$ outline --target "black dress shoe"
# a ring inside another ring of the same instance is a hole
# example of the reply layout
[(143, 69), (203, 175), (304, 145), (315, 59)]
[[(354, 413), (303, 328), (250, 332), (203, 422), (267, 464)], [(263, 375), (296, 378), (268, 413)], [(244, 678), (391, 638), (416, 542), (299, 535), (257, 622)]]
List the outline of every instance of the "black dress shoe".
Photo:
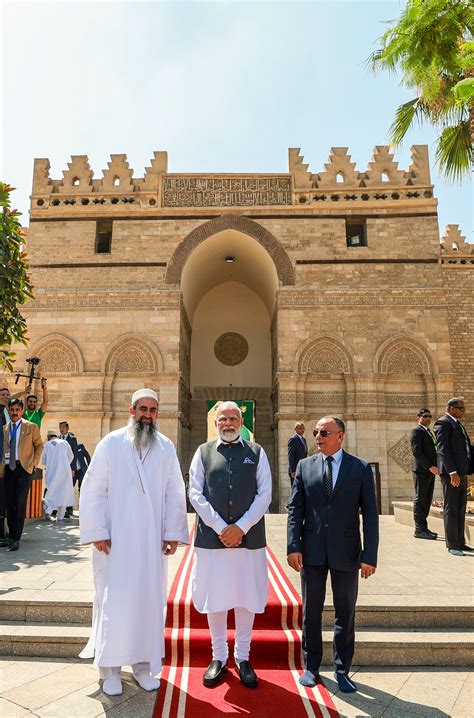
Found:
[(16, 551), (19, 549), (20, 545), (20, 541), (11, 540), (10, 542), (9, 551)]
[(432, 531), (428, 529), (426, 529), (426, 532), (431, 535), (434, 539), (437, 539), (438, 535), (437, 533)]
[(0, 537), (0, 547), (9, 547), (10, 545), (10, 539), (2, 537), (1, 539)]
[(227, 670), (227, 661), (224, 663), (219, 660), (212, 660), (205, 672), (203, 676), (203, 682), (204, 686), (208, 687), (212, 687), (217, 685), (222, 679)]
[(257, 676), (249, 661), (242, 661), (238, 664), (236, 664), (236, 669), (242, 683), (246, 687), (253, 688), (257, 686), (258, 681)]
[(463, 545), (462, 548), (463, 551), (472, 552), (474, 551), (474, 547), (467, 545)]
[(432, 533), (425, 530), (421, 530), (423, 531), (415, 531), (414, 536), (415, 538), (431, 540), (435, 540), (437, 537), (436, 535)]

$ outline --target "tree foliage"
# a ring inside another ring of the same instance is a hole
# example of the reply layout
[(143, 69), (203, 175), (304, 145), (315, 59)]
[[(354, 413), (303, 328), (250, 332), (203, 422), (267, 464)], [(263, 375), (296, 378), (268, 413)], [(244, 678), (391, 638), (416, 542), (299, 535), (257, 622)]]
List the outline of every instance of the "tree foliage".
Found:
[(393, 73), (402, 72), (401, 84), (415, 90), (417, 96), (398, 107), (389, 132), (391, 142), (399, 145), (414, 121), (423, 122), (428, 121), (440, 132), (436, 148), (436, 159), (444, 175), (449, 179), (459, 180), (470, 173), (474, 135), (474, 44), (472, 40), (474, 21), (474, 6), (470, 0), (407, 0), (406, 6), (399, 19), (392, 22), (390, 27), (380, 39), (380, 46), (368, 60), (373, 70), (386, 69)]
[(11, 208), (10, 195), (14, 188), (0, 181), (0, 202), (1, 214), (0, 237), (0, 366), (12, 370), (15, 354), (10, 350), (10, 346), (15, 343), (27, 344), (27, 331), (26, 322), (18, 307), (33, 297), (32, 286), (27, 270), (27, 258), (23, 248), (25, 240), (21, 233), (21, 226), (19, 220), (20, 213), (16, 210)]

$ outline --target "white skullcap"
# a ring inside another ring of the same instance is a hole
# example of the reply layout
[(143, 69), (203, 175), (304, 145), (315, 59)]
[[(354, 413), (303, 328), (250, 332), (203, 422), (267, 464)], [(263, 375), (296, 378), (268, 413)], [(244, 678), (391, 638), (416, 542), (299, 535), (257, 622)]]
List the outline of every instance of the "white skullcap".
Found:
[(137, 401), (144, 398), (148, 398), (153, 399), (158, 403), (158, 395), (154, 390), (147, 388), (136, 390), (132, 396), (132, 406), (134, 406)]
[(51, 429), (47, 431), (47, 436), (48, 438), (52, 436), (57, 437), (58, 433), (56, 430)]

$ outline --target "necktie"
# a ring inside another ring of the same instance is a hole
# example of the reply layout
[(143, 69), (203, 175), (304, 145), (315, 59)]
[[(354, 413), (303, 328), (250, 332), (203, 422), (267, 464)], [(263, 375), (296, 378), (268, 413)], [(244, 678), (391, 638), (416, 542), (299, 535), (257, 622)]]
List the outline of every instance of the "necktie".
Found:
[(326, 470), (324, 474), (324, 484), (327, 496), (329, 498), (331, 497), (333, 488), (332, 485), (332, 463), (334, 459), (331, 455), (326, 458)]
[(458, 420), (458, 424), (464, 436), (466, 447), (466, 448), (468, 459), (470, 459), (470, 453), (471, 455), (470, 447), (467, 435), (467, 433), (462, 424)]
[(438, 448), (436, 438), (432, 431), (431, 430), (427, 428), (427, 431), (429, 435), (433, 442), (436, 449)]
[(16, 435), (19, 424), (10, 427), (10, 449), (9, 466), (11, 470), (15, 470), (17, 461), (16, 454)]

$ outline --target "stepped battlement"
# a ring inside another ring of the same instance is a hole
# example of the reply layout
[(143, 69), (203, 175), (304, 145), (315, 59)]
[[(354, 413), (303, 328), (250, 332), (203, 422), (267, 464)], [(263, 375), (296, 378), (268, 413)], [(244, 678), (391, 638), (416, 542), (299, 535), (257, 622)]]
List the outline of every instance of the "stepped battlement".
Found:
[(311, 172), (299, 148), (289, 148), (289, 165), (287, 173), (225, 173), (168, 173), (168, 152), (156, 151), (142, 178), (135, 177), (125, 154), (113, 154), (101, 178), (95, 178), (86, 155), (73, 155), (61, 179), (51, 179), (50, 174), (50, 163), (48, 159), (35, 159), (31, 205), (32, 217), (37, 218), (52, 213), (62, 216), (90, 216), (94, 213), (120, 215), (167, 212), (177, 209), (209, 210), (209, 208), (263, 208), (279, 211), (294, 207), (320, 213), (332, 213), (336, 210), (346, 212), (385, 209), (390, 205), (408, 205), (416, 212), (436, 206), (431, 181), (427, 145), (414, 145), (412, 149), (412, 162), (407, 170), (400, 170), (388, 146), (376, 146), (371, 160), (364, 171), (358, 171), (346, 147), (333, 147), (323, 170), (315, 173)]

